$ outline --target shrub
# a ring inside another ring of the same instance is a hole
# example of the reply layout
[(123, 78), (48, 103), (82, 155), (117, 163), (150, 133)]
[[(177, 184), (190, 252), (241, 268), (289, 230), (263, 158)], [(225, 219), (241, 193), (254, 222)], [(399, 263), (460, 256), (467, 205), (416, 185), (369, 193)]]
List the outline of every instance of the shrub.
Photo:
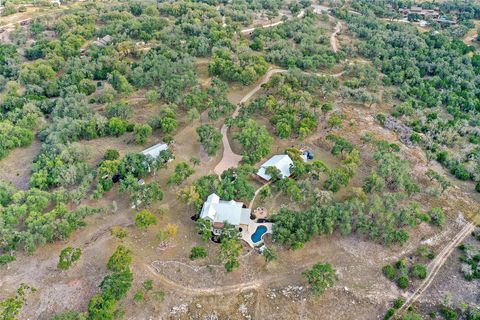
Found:
[(412, 133), (410, 137), (410, 141), (415, 144), (418, 144), (421, 140), (421, 136), (417, 133), (413, 132), (415, 133)]
[(133, 298), (135, 302), (140, 302), (145, 300), (145, 296), (143, 291), (142, 290), (138, 290), (135, 294)]
[(456, 320), (458, 317), (457, 312), (451, 308), (449, 307), (443, 307), (441, 310), (442, 315), (443, 315), (446, 320)]
[(145, 280), (142, 284), (143, 288), (147, 291), (149, 291), (153, 289), (153, 282), (150, 278), (149, 280)]
[(383, 274), (390, 280), (394, 280), (396, 276), (396, 272), (394, 267), (391, 265), (385, 265), (382, 269)]
[(162, 290), (158, 290), (152, 293), (153, 298), (158, 301), (163, 301), (165, 297), (165, 291), (161, 289)]
[(397, 284), (399, 288), (404, 289), (408, 288), (409, 285), (409, 281), (408, 276), (402, 275), (397, 280)]
[(422, 257), (424, 257), (430, 259), (430, 260), (434, 258), (435, 256), (435, 254), (432, 249), (431, 249), (426, 246), (420, 246), (417, 250), (417, 254), (418, 254)]
[(405, 269), (407, 266), (407, 262), (405, 258), (402, 258), (402, 259), (396, 262), (396, 268), (399, 269)]
[(119, 272), (128, 269), (131, 262), (132, 261), (131, 252), (129, 249), (122, 245), (119, 245), (116, 249), (115, 251), (109, 259), (107, 265), (108, 270), (115, 272)]
[(405, 301), (403, 298), (398, 298), (394, 300), (393, 308), (398, 309), (402, 307)]
[(456, 178), (463, 181), (469, 180), (471, 178), (471, 174), (467, 170), (462, 164), (457, 164), (450, 168), (450, 172), (455, 175)]
[(438, 225), (439, 226), (443, 226), (443, 225), (445, 222), (445, 215), (442, 209), (440, 208), (433, 208), (429, 211), (429, 215), (431, 219), (432, 224)]
[(107, 150), (104, 156), (104, 160), (116, 160), (118, 159), (120, 155), (118, 151), (119, 150), (113, 149), (107, 149)]
[(443, 164), (445, 164), (447, 160), (449, 155), (447, 151), (441, 151), (439, 152), (438, 152), (436, 157), (437, 161)]
[(74, 262), (79, 260), (81, 255), (81, 249), (79, 248), (67, 247), (66, 248), (62, 250), (59, 256), (59, 261), (56, 267), (63, 270), (67, 270)]
[(383, 319), (386, 320), (391, 319), (395, 313), (395, 310), (393, 308), (389, 308), (386, 313)]
[(168, 178), (167, 183), (169, 185), (175, 184), (178, 185), (182, 184), (186, 179), (195, 173), (195, 171), (189, 164), (185, 162), (181, 162), (181, 163), (176, 164), (174, 174)]
[(410, 275), (413, 277), (420, 279), (425, 279), (427, 276), (427, 268), (425, 265), (421, 264), (414, 264), (410, 269)]
[(271, 248), (266, 248), (262, 253), (262, 254), (267, 262), (269, 262), (273, 261), (277, 259), (277, 255), (276, 251)]
[(109, 134), (118, 137), (122, 135), (127, 131), (127, 127), (128, 123), (124, 120), (119, 118), (113, 117), (108, 120), (108, 128)]
[(190, 260), (195, 260), (204, 258), (207, 256), (207, 252), (205, 248), (200, 246), (194, 246), (191, 250), (190, 257), (189, 255)]
[(7, 264), (16, 260), (15, 256), (7, 254), (4, 254), (0, 255), (0, 266), (6, 265)]
[(135, 218), (135, 224), (138, 228), (143, 229), (145, 229), (151, 225), (155, 225), (157, 223), (157, 219), (156, 216), (149, 211), (145, 209), (136, 214), (134, 220)]
[(318, 295), (324, 293), (325, 289), (333, 286), (338, 279), (335, 269), (331, 265), (327, 263), (325, 264), (317, 263), (310, 269), (301, 274), (306, 278), (312, 289), (314, 293)]
[(115, 272), (111, 274), (106, 276), (103, 280), (100, 286), (102, 290), (102, 295), (106, 298), (110, 299), (119, 300), (123, 298), (126, 294), (130, 288), (133, 280), (133, 275), (131, 271), (127, 268), (124, 270), (119, 272)]
[(133, 130), (134, 134), (134, 139), (135, 143), (140, 144), (145, 144), (147, 141), (148, 137), (150, 137), (152, 133), (152, 128), (147, 124), (139, 124), (135, 125)]
[(128, 232), (127, 229), (124, 228), (119, 226), (114, 226), (113, 228), (112, 226), (111, 233), (112, 235), (119, 239), (123, 239), (127, 237), (128, 236)]
[(220, 146), (222, 139), (222, 135), (216, 128), (209, 124), (204, 124), (197, 128), (196, 131), (198, 136), (198, 140), (202, 145), (205, 150), (209, 156), (214, 156), (217, 152)]

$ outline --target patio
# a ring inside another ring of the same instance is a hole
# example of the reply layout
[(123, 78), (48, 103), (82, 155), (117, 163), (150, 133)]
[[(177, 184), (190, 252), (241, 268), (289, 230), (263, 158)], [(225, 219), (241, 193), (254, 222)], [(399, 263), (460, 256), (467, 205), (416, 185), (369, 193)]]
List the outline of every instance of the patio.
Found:
[[(273, 227), (273, 223), (258, 223), (253, 221), (249, 223), (248, 230), (243, 230), (241, 234), (241, 239), (248, 243), (250, 247), (254, 248), (260, 244), (263, 243), (263, 236), (266, 234), (272, 234)], [(268, 229), (262, 234), (261, 239), (260, 241), (254, 243), (252, 239), (252, 235), (256, 232), (258, 227), (261, 227), (259, 226), (264, 226)]]

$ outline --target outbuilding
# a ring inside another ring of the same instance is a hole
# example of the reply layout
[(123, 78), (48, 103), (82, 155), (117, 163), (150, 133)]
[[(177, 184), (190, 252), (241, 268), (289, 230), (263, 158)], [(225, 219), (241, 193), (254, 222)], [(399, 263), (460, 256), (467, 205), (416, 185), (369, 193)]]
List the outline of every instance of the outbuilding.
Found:
[(269, 159), (267, 162), (263, 163), (257, 173), (258, 176), (267, 181), (269, 181), (272, 177), (265, 172), (268, 167), (273, 167), (277, 168), (280, 172), (281, 178), (285, 178), (291, 176), (291, 169), (293, 166), (293, 161), (288, 155), (284, 154), (282, 155), (276, 155)]

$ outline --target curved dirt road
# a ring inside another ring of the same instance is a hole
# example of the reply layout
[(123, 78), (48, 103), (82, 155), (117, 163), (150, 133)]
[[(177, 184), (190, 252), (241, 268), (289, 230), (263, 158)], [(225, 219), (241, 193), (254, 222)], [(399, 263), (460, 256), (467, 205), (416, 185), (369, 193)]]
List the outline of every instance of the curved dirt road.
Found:
[[(217, 175), (221, 175), (224, 171), (232, 167), (237, 167), (239, 163), (242, 159), (242, 156), (235, 153), (232, 151), (228, 138), (228, 126), (224, 124), (221, 128), (222, 139), (223, 147), (223, 153), (222, 158), (214, 169), (214, 171)], [(258, 84), (241, 99), (234, 112), (232, 116), (235, 119), (238, 115), (241, 105), (245, 103), (256, 93), (261, 89), (261, 86), (269, 81), (272, 75), (279, 73), (285, 73), (289, 70), (281, 69), (270, 69)], [(344, 71), (334, 74), (330, 76), (339, 77), (343, 75)], [(314, 73), (315, 75), (320, 76), (325, 76), (325, 74), (319, 73)]]
[[(214, 171), (217, 175), (221, 175), (224, 171), (232, 167), (236, 167), (241, 160), (242, 156), (234, 153), (230, 145), (227, 134), (228, 130), (228, 126), (224, 123), (221, 129), (223, 146), (223, 155), (220, 161), (214, 169)], [(232, 116), (233, 118), (237, 117), (241, 106), (251, 98), (254, 94), (260, 90), (262, 85), (268, 82), (271, 76), (277, 73), (284, 73), (288, 70), (280, 69), (270, 69), (258, 84), (242, 98), (240, 102), (237, 106)]]
[(335, 52), (336, 53), (338, 51), (337, 40), (336, 38), (338, 33), (341, 31), (342, 25), (340, 21), (338, 21), (335, 27), (335, 29), (333, 33), (332, 33), (330, 37), (330, 41), (333, 52)]
[[(256, 27), (253, 27), (241, 30), (240, 33), (245, 34), (250, 34), (255, 30), (259, 28), (267, 28), (276, 26), (284, 23), (285, 21), (282, 20), (277, 22)], [(301, 10), (297, 16), (295, 17), (299, 18), (303, 18), (303, 17), (305, 14), (305, 10)]]
[(296, 267), (291, 269), (287, 272), (267, 275), (261, 278), (256, 279), (241, 283), (203, 288), (197, 288), (189, 286), (185, 286), (167, 278), (163, 275), (152, 265), (144, 264), (145, 268), (165, 286), (178, 292), (188, 295), (222, 295), (249, 290), (257, 289), (265, 285), (268, 285), (281, 280), (287, 279), (294, 274), (298, 274), (315, 263), (313, 260), (313, 262), (309, 261), (301, 264), (297, 264)]

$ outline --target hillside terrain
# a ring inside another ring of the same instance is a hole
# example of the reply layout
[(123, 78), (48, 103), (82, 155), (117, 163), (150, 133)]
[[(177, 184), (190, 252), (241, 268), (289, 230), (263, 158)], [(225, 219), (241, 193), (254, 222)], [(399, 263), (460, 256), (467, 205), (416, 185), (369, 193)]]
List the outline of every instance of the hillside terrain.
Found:
[(404, 319), (480, 319), (480, 58), (478, 32), (480, 6), (478, 2), (369, 0), (331, 1), (240, 0), (232, 1), (37, 1), (6, 1), (0, 15), (0, 319)]

